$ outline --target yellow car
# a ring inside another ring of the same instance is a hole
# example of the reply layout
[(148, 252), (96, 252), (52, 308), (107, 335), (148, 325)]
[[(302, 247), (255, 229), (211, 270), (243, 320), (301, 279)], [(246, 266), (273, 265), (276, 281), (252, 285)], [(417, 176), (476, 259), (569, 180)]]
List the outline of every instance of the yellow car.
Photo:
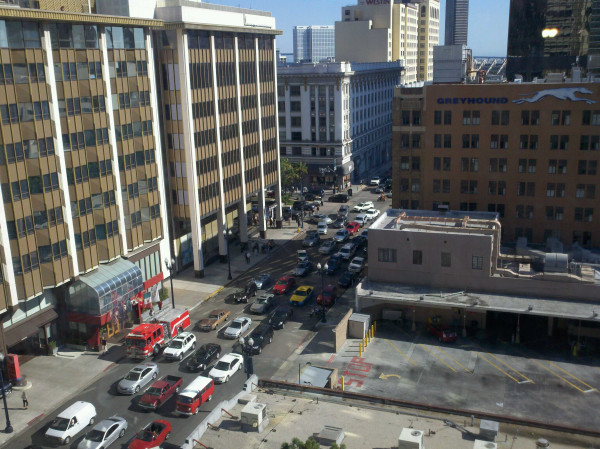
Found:
[(302, 306), (313, 296), (314, 287), (310, 286), (303, 285), (298, 287), (290, 298), (289, 303), (292, 306)]

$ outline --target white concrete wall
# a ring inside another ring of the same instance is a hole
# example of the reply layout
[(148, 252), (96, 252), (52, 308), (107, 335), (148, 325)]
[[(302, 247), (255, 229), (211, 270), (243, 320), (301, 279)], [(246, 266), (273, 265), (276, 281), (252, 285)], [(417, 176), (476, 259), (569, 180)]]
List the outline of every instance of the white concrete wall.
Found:
[(354, 22), (336, 22), (335, 27), (335, 37), (336, 61), (367, 62), (386, 62), (392, 60), (388, 54), (389, 28), (378, 28), (372, 27), (372, 21), (356, 21)]
[(181, 22), (196, 23), (210, 25), (244, 27), (249, 26), (270, 29), (275, 29), (275, 18), (270, 16), (248, 14), (240, 12), (226, 11), (199, 7), (183, 6), (170, 6), (156, 9), (156, 18), (171, 22)]
[(157, 0), (96, 0), (96, 10), (98, 14), (114, 15), (148, 19), (153, 19), (155, 15), (155, 11)]

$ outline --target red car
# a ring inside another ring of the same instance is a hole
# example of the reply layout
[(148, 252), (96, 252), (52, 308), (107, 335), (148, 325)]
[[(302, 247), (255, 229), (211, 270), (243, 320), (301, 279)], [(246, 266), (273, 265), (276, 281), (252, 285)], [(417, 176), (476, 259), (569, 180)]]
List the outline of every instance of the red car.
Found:
[(334, 305), (336, 299), (338, 295), (336, 286), (332, 284), (325, 286), (321, 294), (317, 298), (317, 304), (326, 306), (328, 307)]
[(428, 323), (428, 328), (430, 333), (436, 337), (437, 337), (439, 342), (455, 342), (457, 339), (457, 333), (451, 329), (447, 326), (440, 324), (436, 324)]
[(129, 444), (128, 449), (147, 449), (159, 447), (163, 442), (169, 438), (171, 430), (171, 425), (168, 421), (162, 420), (157, 420), (148, 424), (146, 427), (136, 434), (135, 438)]
[(295, 287), (296, 281), (295, 277), (287, 275), (280, 278), (277, 282), (273, 288), (273, 294), (284, 294), (290, 291)]
[(360, 225), (358, 222), (354, 221), (347, 224), (346, 228), (351, 235), (352, 235), (359, 231), (360, 227)]

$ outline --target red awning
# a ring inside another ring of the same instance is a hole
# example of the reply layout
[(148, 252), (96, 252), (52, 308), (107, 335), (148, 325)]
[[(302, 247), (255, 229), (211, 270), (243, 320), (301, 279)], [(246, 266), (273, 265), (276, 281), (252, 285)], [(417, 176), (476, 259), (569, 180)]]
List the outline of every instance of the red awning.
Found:
[(89, 315), (75, 312), (67, 313), (67, 320), (71, 322), (76, 322), (88, 324), (93, 325), (101, 326), (105, 324), (110, 321), (111, 317), (110, 318), (110, 313), (106, 313), (100, 316)]
[(159, 273), (159, 274), (151, 278), (143, 283), (143, 287), (145, 291), (146, 290), (162, 281), (164, 277), (162, 273)]

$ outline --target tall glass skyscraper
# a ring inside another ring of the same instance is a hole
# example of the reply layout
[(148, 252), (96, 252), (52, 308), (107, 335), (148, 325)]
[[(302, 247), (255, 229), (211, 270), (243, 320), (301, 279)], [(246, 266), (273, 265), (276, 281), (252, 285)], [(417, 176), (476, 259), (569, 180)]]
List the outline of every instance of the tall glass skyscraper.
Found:
[(469, 0), (446, 0), (446, 7), (445, 30), (445, 40), (444, 45), (467, 45), (468, 29), (468, 20)]
[(521, 74), (527, 82), (535, 77), (542, 77), (548, 72), (569, 72), (573, 64), (578, 60), (578, 64), (585, 68), (590, 50), (590, 43), (598, 40), (598, 28), (592, 25), (598, 13), (597, 0), (511, 0), (510, 6), (507, 54), (507, 79), (512, 80), (516, 74)]
[(335, 30), (334, 26), (295, 26), (293, 32), (294, 58), (294, 62), (317, 62), (335, 57)]

